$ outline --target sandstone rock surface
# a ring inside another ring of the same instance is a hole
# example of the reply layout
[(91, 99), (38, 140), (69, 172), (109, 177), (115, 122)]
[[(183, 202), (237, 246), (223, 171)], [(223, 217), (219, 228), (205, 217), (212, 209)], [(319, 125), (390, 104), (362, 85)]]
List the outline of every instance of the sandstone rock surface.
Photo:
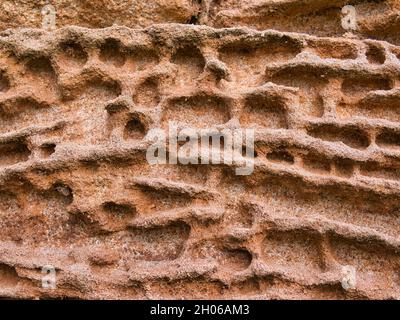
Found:
[(42, 11), (45, 6), (49, 4), (53, 6), (56, 13), (56, 23), (57, 27), (68, 26), (79, 26), (93, 28), (102, 28), (117, 25), (132, 27), (144, 27), (152, 24), (173, 22), (178, 23), (189, 23), (193, 16), (197, 16), (200, 6), (196, 1), (188, 0), (150, 0), (146, 1), (128, 0), (96, 0), (92, 1), (84, 0), (56, 0), (52, 1), (40, 0), (3, 0), (0, 4), (0, 30), (11, 28), (30, 27), (39, 29), (42, 25), (43, 15)]
[[(129, 1), (90, 2), (90, 6), (102, 6), (114, 14), (85, 17), (77, 15), (89, 1), (54, 1), (55, 6), (67, 3), (72, 6), (57, 18), (59, 28), (52, 31), (14, 26), (39, 27), (37, 20), (28, 9), (16, 25), (6, 19), (7, 6), (19, 2), (27, 8), (37, 8), (31, 1), (4, 1), (0, 43), (0, 296), (5, 298), (214, 299), (400, 299), (400, 226), (400, 47), (396, 46), (397, 39), (396, 1), (358, 1), (355, 5), (365, 9), (365, 24), (353, 38), (345, 38), (337, 27), (324, 29), (323, 21), (334, 24), (331, 8), (344, 5), (344, 1), (218, 1), (209, 3), (150, 0), (137, 21), (124, 15)], [(251, 128), (255, 130), (255, 169), (250, 176), (237, 176), (233, 165), (150, 165), (146, 159), (150, 129), (166, 129), (170, 120), (182, 127)], [(42, 268), (55, 267), (56, 288), (42, 287)], [(344, 270), (349, 267), (355, 269), (356, 281), (349, 287), (343, 286)], [(111, 26), (117, 20), (117, 24), (143, 28), (114, 27), (94, 29), (75, 26), (61, 27), (71, 23), (91, 27)], [(167, 23), (158, 25), (152, 23), (172, 21), (209, 24), (209, 26)], [(302, 17), (291, 25), (279, 16)], [(264, 11), (277, 13), (276, 19), (264, 20)], [(383, 14), (366, 19), (375, 9)], [(161, 14), (163, 5), (172, 10)], [(241, 25), (252, 27), (217, 28)]]
[(115, 0), (111, 1), (105, 0), (86, 1), (78, 0), (54, 0), (50, 1), (42, 0), (4, 0), (0, 5), (0, 30), (25, 27), (41, 28), (43, 17), (42, 8), (50, 3), (56, 11), (56, 27), (71, 26), (78, 26), (92, 28), (102, 28), (117, 25), (133, 28), (146, 27), (158, 23), (202, 24), (218, 28), (243, 26), (260, 30), (271, 29), (282, 31), (300, 32), (320, 36), (341, 36), (346, 33), (341, 24), (342, 14), (340, 9), (349, 3), (356, 8), (358, 30), (354, 33), (361, 38), (370, 38), (388, 41), (400, 45), (400, 2), (396, 0), (356, 0), (350, 2), (346, 0), (174, 0), (170, 1), (164, 0)]

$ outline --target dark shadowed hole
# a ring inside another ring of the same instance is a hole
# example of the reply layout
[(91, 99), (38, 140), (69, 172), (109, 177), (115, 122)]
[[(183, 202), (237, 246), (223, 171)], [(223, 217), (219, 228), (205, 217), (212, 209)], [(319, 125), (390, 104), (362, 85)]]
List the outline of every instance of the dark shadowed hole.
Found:
[(192, 24), (194, 25), (198, 24), (198, 16), (194, 15), (193, 15), (188, 22), (188, 24)]
[(146, 129), (143, 123), (136, 117), (134, 117), (128, 121), (125, 127), (124, 134), (124, 138), (127, 139), (131, 138), (132, 139), (139, 139), (143, 138), (146, 132)]
[(74, 41), (68, 41), (61, 44), (60, 47), (62, 51), (66, 56), (75, 61), (81, 65), (83, 65), (87, 62), (88, 58), (88, 55), (84, 50), (80, 44)]
[(127, 215), (134, 214), (136, 211), (136, 209), (130, 205), (128, 204), (120, 204), (113, 202), (107, 202), (103, 204), (103, 209), (108, 213), (122, 215)]
[(120, 41), (115, 39), (107, 39), (101, 46), (100, 51), (100, 55), (99, 57), (101, 61), (111, 63), (119, 67), (125, 64), (126, 59), (126, 55), (122, 49), (122, 45)]
[(266, 156), (267, 159), (274, 162), (283, 162), (291, 164), (295, 163), (294, 162), (294, 157), (288, 152), (284, 150), (277, 150), (269, 153)]
[(9, 80), (5, 73), (4, 72), (0, 72), (0, 92), (4, 92), (9, 90), (10, 86)]
[(37, 57), (30, 59), (27, 64), (27, 66), (30, 71), (42, 76), (49, 76), (54, 77), (55, 73), (50, 60), (46, 57)]
[(62, 183), (58, 183), (54, 184), (52, 189), (56, 192), (59, 197), (67, 204), (69, 204), (73, 202), (73, 194), (72, 189), (68, 186)]
[(178, 49), (172, 57), (172, 63), (179, 64), (189, 64), (199, 69), (199, 70), (203, 70), (205, 65), (205, 60), (202, 53), (201, 52), (197, 47), (193, 46), (186, 46)]
[(48, 143), (41, 145), (40, 150), (42, 158), (43, 157), (48, 157), (54, 153), (55, 152), (56, 144), (52, 143)]
[(335, 164), (337, 174), (340, 176), (348, 178), (352, 176), (354, 171), (354, 165), (352, 160), (350, 159), (336, 159)]
[(385, 129), (377, 136), (376, 141), (377, 144), (382, 147), (391, 148), (399, 148), (400, 146), (400, 132), (395, 132), (394, 130), (386, 129)]
[(0, 165), (11, 165), (20, 162), (24, 162), (28, 160), (31, 153), (26, 142), (24, 141), (15, 141), (11, 142), (0, 144)]
[(369, 62), (375, 64), (383, 64), (385, 61), (386, 60), (385, 53), (384, 49), (378, 46), (374, 45), (370, 45), (368, 48), (366, 55)]

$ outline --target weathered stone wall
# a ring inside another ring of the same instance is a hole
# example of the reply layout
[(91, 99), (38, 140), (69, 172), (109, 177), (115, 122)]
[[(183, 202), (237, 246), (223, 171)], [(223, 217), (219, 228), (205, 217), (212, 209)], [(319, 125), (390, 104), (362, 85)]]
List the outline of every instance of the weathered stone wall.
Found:
[(0, 30), (11, 28), (41, 28), (43, 16), (41, 12), (44, 6), (48, 4), (53, 5), (57, 13), (57, 27), (78, 26), (92, 28), (103, 28), (115, 25), (133, 28), (149, 27), (153, 24), (162, 23), (201, 24), (218, 28), (243, 26), (260, 30), (269, 29), (306, 33), (319, 36), (340, 36), (346, 32), (341, 25), (341, 8), (349, 3), (356, 8), (358, 29), (355, 33), (358, 37), (384, 40), (399, 44), (400, 24), (400, 2), (396, 0), (355, 0), (350, 2), (346, 0), (171, 0), (150, 0), (146, 1), (138, 0), (97, 0), (91, 1), (83, 0), (3, 0), (0, 4)]
[(92, 1), (84, 0), (56, 0), (52, 1), (40, 0), (3, 0), (0, 4), (0, 30), (23, 27), (28, 28), (40, 28), (42, 25), (42, 10), (45, 5), (49, 4), (53, 5), (57, 15), (57, 27), (70, 26), (79, 26), (91, 28), (103, 28), (115, 25), (125, 26), (134, 28), (141, 27), (145, 27), (157, 23), (167, 23), (171, 22), (180, 23), (189, 23), (191, 17), (197, 15), (199, 9), (199, 5), (191, 0), (149, 0), (145, 1), (129, 0), (96, 0)]
[[(3, 31), (0, 38), (0, 296), (16, 298), (45, 298), (49, 297), (133, 299), (177, 298), (384, 299), (400, 297), (399, 265), (400, 135), (400, 49), (396, 44), (395, 1), (358, 1), (365, 14), (380, 11), (382, 22), (371, 27), (371, 35), (392, 43), (362, 38), (370, 36), (363, 28), (351, 37), (339, 37), (345, 30), (325, 27), (322, 23), (332, 8), (343, 6), (344, 1), (262, 1), (200, 3), (151, 1), (139, 5), (145, 10), (134, 19), (126, 11), (129, 1), (58, 1), (53, 3), (57, 8), (57, 26), (76, 24), (88, 27), (103, 27), (115, 24), (150, 27), (143, 29), (120, 27), (101, 29), (66, 27), (50, 31), (35, 29), (16, 30), (16, 26), (40, 27), (39, 1), (4, 1), (1, 15)], [(252, 175), (237, 176), (234, 165), (149, 165), (145, 153), (151, 142), (148, 132), (153, 129), (166, 129), (171, 120), (180, 127), (205, 128), (251, 128), (255, 130), (255, 166)], [(306, 32), (312, 35), (276, 31), (174, 24), (151, 25), (158, 22), (202, 23), (220, 27), (246, 25), (260, 29), (271, 28)], [(55, 267), (56, 289), (42, 287), (44, 266)], [(304, 17), (314, 12), (309, 24), (294, 19), (263, 20), (268, 9), (283, 17)], [(356, 282), (347, 287), (343, 283), (345, 267), (355, 269)], [(19, 22), (4, 18), (14, 7)], [(94, 13), (93, 8), (100, 8), (109, 14)], [(318, 38), (312, 34), (338, 36)], [(368, 22), (378, 21), (378, 14)]]

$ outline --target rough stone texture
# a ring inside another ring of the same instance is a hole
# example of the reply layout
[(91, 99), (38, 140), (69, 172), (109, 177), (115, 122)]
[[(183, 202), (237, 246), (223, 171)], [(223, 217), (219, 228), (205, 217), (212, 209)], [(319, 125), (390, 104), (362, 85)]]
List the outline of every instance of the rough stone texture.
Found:
[(208, 14), (210, 24), (217, 27), (224, 27), (247, 26), (261, 30), (269, 28), (284, 31), (301, 32), (321, 36), (341, 36), (344, 32), (341, 25), (341, 8), (349, 3), (356, 8), (358, 26), (357, 35), (361, 37), (379, 39), (399, 43), (400, 21), (400, 2), (396, 0), (357, 0), (353, 1), (341, 0), (233, 0), (226, 1), (219, 0), (210, 2)]
[(0, 30), (23, 27), (41, 27), (42, 19), (41, 11), (44, 5), (51, 4), (55, 7), (57, 14), (57, 27), (76, 25), (84, 27), (99, 28), (121, 25), (133, 28), (146, 27), (156, 23), (170, 23), (203, 24), (219, 28), (244, 26), (260, 30), (269, 29), (307, 33), (319, 36), (341, 36), (346, 32), (341, 25), (341, 8), (347, 4), (355, 5), (357, 13), (358, 30), (355, 35), (361, 38), (370, 38), (388, 41), (400, 45), (400, 2), (396, 0), (354, 0), (350, 2), (346, 0), (150, 0), (146, 1), (140, 0), (50, 0), (3, 0), (0, 4)]
[[(167, 24), (137, 30), (120, 27), (93, 30), (77, 27), (64, 28), (51, 32), (32, 29), (3, 31), (0, 40), (0, 296), (17, 298), (58, 297), (81, 298), (279, 298), (324, 298), (329, 299), (400, 298), (399, 264), (400, 122), (400, 48), (386, 42), (337, 38), (324, 38), (269, 30), (261, 32), (238, 28), (228, 29)], [(210, 126), (256, 128), (256, 171), (250, 176), (236, 176), (230, 165), (149, 165), (144, 155), (149, 142), (145, 135), (151, 128), (165, 128), (168, 120), (195, 127)], [(41, 288), (41, 267), (55, 265), (57, 272), (57, 288), (52, 290)], [(342, 266), (355, 266), (357, 273), (357, 287), (345, 290), (342, 286)]]
[(0, 29), (27, 27), (40, 28), (42, 24), (42, 15), (41, 11), (44, 6), (51, 3), (57, 12), (57, 27), (68, 26), (78, 26), (94, 28), (102, 28), (117, 25), (132, 27), (144, 27), (156, 23), (166, 23), (170, 22), (183, 23), (189, 23), (193, 17), (197, 15), (200, 7), (197, 2), (190, 0), (107, 0), (55, 0), (51, 1), (41, 0), (2, 0), (0, 4)]

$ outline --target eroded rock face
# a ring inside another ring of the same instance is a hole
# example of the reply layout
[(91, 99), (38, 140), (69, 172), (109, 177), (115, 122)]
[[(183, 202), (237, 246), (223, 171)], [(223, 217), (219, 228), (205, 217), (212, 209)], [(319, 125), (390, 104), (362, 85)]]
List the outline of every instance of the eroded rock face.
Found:
[(80, 0), (56, 0), (52, 1), (40, 0), (3, 0), (0, 5), (0, 30), (11, 28), (41, 28), (43, 19), (42, 9), (50, 3), (54, 7), (56, 14), (56, 23), (57, 27), (70, 26), (79, 26), (91, 28), (102, 28), (117, 25), (131, 27), (143, 27), (158, 23), (167, 23), (171, 22), (180, 23), (188, 23), (198, 14), (199, 6), (196, 1), (188, 0), (150, 0), (146, 1), (128, 0), (115, 0), (111, 1), (107, 0), (84, 1)]
[[(162, 0), (118, 0), (114, 1), (100, 0), (92, 1), (70, 0), (54, 0), (50, 2), (56, 11), (56, 27), (73, 26), (73, 25), (91, 28), (102, 28), (117, 25), (134, 28), (145, 27), (158, 23), (202, 24), (218, 28), (243, 26), (260, 30), (271, 29), (282, 31), (300, 32), (320, 36), (341, 36), (347, 32), (342, 26), (341, 21), (343, 17), (341, 9), (350, 2), (346, 0), (176, 0), (172, 1)], [(361, 38), (370, 38), (389, 41), (396, 44), (400, 44), (400, 2), (396, 0), (357, 0), (350, 3), (356, 8), (357, 24), (357, 30), (354, 35)], [(33, 1), (29, 0), (4, 0), (0, 5), (0, 30), (11, 28), (31, 27), (38, 28), (42, 26), (43, 17), (42, 10), (49, 2), (44, 0)]]
[[(200, 26), (162, 25), (143, 29), (112, 28), (95, 30), (73, 27), (47, 32), (39, 30), (10, 30), (0, 38), (0, 296), (21, 298), (50, 297), (134, 299), (159, 298), (321, 298), (344, 299), (367, 298), (399, 298), (399, 251), (400, 149), (399, 104), (400, 49), (386, 42), (337, 38), (324, 38), (269, 30), (261, 32), (244, 29), (216, 29)], [(255, 170), (250, 176), (237, 176), (231, 165), (150, 165), (145, 158), (150, 141), (145, 137), (151, 129), (166, 128), (168, 121), (196, 128), (209, 126), (255, 128)], [(42, 288), (42, 267), (51, 265), (56, 270), (56, 289)], [(343, 286), (343, 268), (351, 266), (356, 271), (356, 283), (349, 287)]]
[(350, 2), (345, 0), (261, 0), (239, 0), (221, 1), (210, 1), (208, 13), (208, 23), (216, 27), (227, 27), (246, 26), (260, 30), (271, 29), (286, 31), (299, 32), (321, 36), (341, 36), (344, 32), (341, 22), (343, 16), (341, 10), (345, 5), (352, 4), (356, 10), (357, 22), (358, 27), (356, 32), (359, 37), (379, 39), (393, 42), (399, 44), (400, 19), (400, 2), (396, 0), (358, 0)]

